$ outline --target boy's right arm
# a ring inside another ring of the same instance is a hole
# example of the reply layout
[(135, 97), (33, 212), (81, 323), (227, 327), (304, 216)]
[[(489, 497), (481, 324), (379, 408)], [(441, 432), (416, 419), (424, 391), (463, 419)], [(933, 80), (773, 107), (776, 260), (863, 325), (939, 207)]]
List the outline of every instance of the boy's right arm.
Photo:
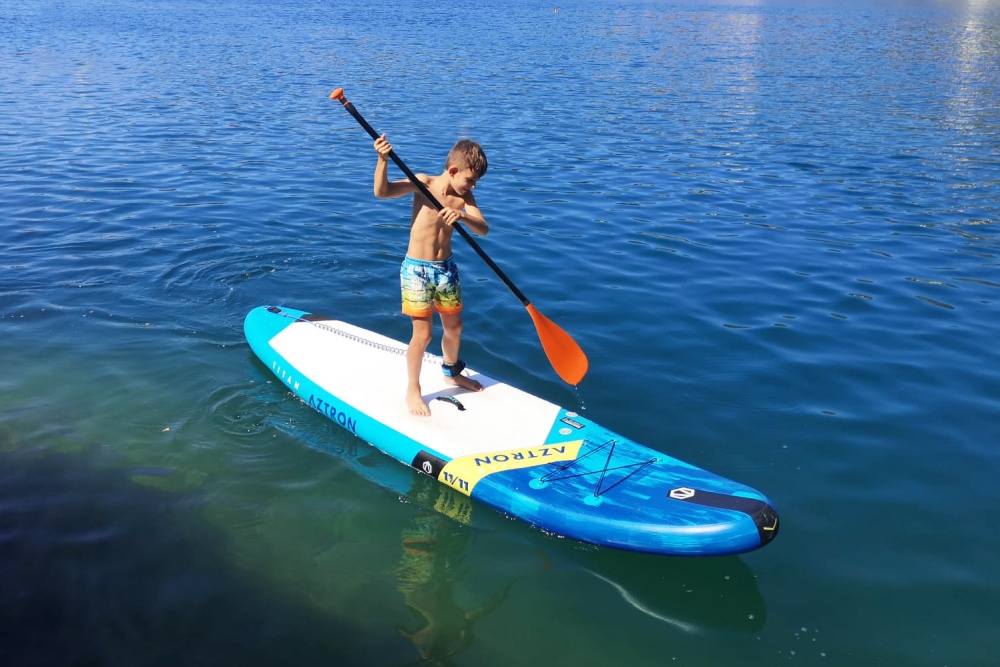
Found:
[(375, 141), (374, 146), (378, 156), (374, 174), (374, 194), (376, 198), (385, 199), (396, 198), (415, 191), (415, 186), (408, 180), (389, 182), (387, 177), (389, 154), (393, 147), (386, 141), (385, 133)]

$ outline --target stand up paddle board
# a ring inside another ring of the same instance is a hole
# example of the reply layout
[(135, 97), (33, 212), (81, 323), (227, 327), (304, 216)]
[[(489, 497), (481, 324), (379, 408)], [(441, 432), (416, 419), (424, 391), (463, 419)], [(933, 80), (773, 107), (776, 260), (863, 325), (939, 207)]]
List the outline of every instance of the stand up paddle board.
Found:
[(315, 410), (392, 457), (473, 498), (546, 531), (590, 543), (629, 550), (678, 555), (721, 555), (750, 551), (769, 543), (778, 532), (778, 516), (762, 493), (650, 449), (561, 407), (467, 368), (467, 374), (484, 385), (479, 393), (444, 384), (440, 356), (425, 354), (420, 381), (433, 416), (411, 416), (403, 399), (406, 377), (406, 344), (336, 319), (294, 309), (272, 306), (255, 308), (245, 319), (245, 335), (254, 353), (288, 389)]

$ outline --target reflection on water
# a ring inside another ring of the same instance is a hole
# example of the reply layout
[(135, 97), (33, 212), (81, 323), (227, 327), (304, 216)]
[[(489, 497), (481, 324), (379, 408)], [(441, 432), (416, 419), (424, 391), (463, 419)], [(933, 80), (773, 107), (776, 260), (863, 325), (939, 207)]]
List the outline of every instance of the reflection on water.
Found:
[(574, 552), (567, 566), (573, 567), (605, 584), (619, 596), (623, 602), (640, 614), (686, 633), (705, 634), (720, 630), (748, 633), (764, 629), (767, 618), (767, 606), (757, 584), (756, 576), (740, 557), (699, 558), (659, 557), (647, 554), (616, 552), (605, 548)]
[(954, 67), (954, 73), (945, 83), (946, 101), (951, 114), (947, 119), (950, 125), (956, 128), (973, 132), (994, 126), (997, 121), (997, 92), (1000, 85), (1000, 25), (996, 18), (996, 4), (988, 0), (969, 0), (962, 19), (954, 29), (954, 34), (945, 37), (949, 55), (945, 60)]
[[(402, 554), (396, 570), (398, 589), (403, 595), (406, 605), (414, 612), (418, 625), (414, 630), (397, 626), (398, 633), (413, 643), (423, 661), (436, 665), (452, 664), (450, 659), (467, 649), (473, 640), (474, 622), (498, 608), (506, 599), (511, 589), (517, 581), (534, 573), (530, 572), (510, 580), (500, 592), (470, 608), (462, 608), (456, 601), (452, 585), (469, 574), (463, 566), (463, 553), (470, 536), (470, 529), (436, 509), (417, 515), (401, 533)], [(451, 513), (455, 492), (429, 477), (420, 475), (409, 498), (423, 506), (442, 508)]]

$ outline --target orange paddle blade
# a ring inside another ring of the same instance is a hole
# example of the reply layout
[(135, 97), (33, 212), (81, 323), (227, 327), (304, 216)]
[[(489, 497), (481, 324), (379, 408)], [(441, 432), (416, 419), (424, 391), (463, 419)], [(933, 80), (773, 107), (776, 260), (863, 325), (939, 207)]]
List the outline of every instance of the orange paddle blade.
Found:
[(529, 315), (534, 323), (543, 349), (555, 371), (563, 381), (571, 385), (578, 385), (587, 372), (589, 365), (587, 358), (583, 351), (573, 338), (557, 325), (535, 309), (529, 302), (526, 306)]

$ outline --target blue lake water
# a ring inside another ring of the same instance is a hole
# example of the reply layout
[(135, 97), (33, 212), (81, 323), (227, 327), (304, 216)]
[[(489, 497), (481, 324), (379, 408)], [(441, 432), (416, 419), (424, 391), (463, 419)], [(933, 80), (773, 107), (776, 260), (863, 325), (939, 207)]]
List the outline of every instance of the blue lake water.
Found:
[[(1000, 7), (993, 1), (864, 3), (471, 2), (455, 7), (412, 2), (25, 0), (0, 4), (0, 663), (7, 665), (826, 665), (975, 667), (998, 664), (1000, 606), (1000, 353)], [(456, 137), (469, 136), (483, 144), (491, 165), (476, 194), (492, 228), (482, 245), (543, 313), (572, 334), (588, 353), (592, 370), (576, 390), (554, 376), (521, 305), (458, 238), (466, 304), (463, 355), (474, 367), (587, 416), (652, 447), (762, 490), (782, 514), (782, 533), (767, 548), (738, 557), (684, 560), (607, 550), (559, 539), (475, 505), (470, 527), (435, 512), (439, 489), (336, 428), (274, 384), (243, 341), (242, 318), (253, 306), (274, 303), (335, 315), (400, 339), (409, 333), (398, 303), (398, 264), (406, 245), (409, 205), (371, 197), (372, 142), (328, 94), (339, 86), (414, 170), (434, 173)]]

